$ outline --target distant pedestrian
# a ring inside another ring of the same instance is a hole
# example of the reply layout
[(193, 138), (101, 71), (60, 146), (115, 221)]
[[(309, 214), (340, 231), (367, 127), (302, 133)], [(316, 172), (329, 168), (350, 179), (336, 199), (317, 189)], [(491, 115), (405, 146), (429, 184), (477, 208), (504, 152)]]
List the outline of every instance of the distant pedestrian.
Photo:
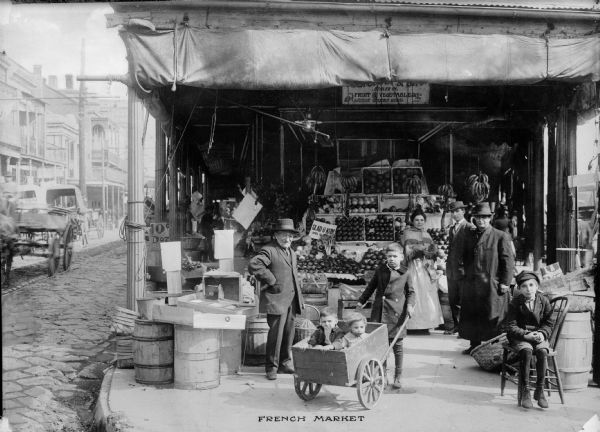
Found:
[(467, 237), (463, 255), (463, 263), (465, 268), (466, 278), (461, 303), (461, 314), (459, 324), (459, 336), (470, 341), (470, 345), (463, 353), (468, 354), (483, 341), (497, 336), (500, 332), (500, 326), (506, 315), (510, 298), (509, 288), (513, 277), (514, 267), (514, 255), (509, 235), (492, 227), (490, 223), (492, 214), (488, 203), (480, 203), (474, 207), (472, 213), (475, 223), (475, 228), (469, 230)]
[(84, 212), (80, 214), (80, 220), (81, 232), (82, 244), (83, 248), (89, 244), (88, 238), (89, 228), (89, 222), (88, 213)]
[(449, 228), (449, 247), (446, 265), (446, 272), (448, 284), (448, 299), (451, 311), (452, 319), (452, 327), (446, 329), (445, 334), (453, 334), (458, 332), (459, 326), (462, 292), (465, 281), (465, 271), (463, 259), (464, 251), (468, 233), (475, 226), (465, 219), (465, 206), (462, 201), (455, 201), (448, 206), (454, 223)]

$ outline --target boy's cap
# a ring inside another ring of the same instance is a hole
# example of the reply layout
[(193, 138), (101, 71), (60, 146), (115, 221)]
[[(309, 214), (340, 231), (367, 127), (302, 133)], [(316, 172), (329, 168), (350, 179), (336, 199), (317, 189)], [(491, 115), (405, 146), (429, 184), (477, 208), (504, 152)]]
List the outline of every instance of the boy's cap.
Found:
[(540, 282), (539, 276), (536, 273), (532, 271), (524, 270), (515, 277), (517, 285), (519, 285), (519, 286), (524, 282), (531, 279), (535, 279), (539, 286)]

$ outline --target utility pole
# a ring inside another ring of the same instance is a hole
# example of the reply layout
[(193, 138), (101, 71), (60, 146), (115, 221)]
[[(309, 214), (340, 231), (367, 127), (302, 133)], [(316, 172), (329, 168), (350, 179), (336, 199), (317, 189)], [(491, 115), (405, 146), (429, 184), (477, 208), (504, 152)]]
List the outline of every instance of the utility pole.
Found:
[[(86, 135), (85, 100), (84, 100), (86, 91), (85, 82), (80, 80), (79, 93), (79, 187), (85, 200), (87, 200), (86, 175), (86, 145), (85, 141)], [(81, 67), (80, 74), (83, 76), (85, 72), (85, 39), (82, 39), (81, 54)]]

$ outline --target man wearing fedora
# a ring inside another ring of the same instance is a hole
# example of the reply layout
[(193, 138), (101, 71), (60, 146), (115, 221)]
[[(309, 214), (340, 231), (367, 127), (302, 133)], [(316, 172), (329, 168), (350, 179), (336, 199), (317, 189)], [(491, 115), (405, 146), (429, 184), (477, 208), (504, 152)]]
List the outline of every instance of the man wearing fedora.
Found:
[(463, 254), (463, 261), (466, 277), (461, 303), (461, 313), (459, 325), (459, 336), (470, 341), (470, 347), (463, 352), (468, 354), (483, 341), (497, 336), (500, 332), (500, 326), (506, 315), (510, 298), (509, 289), (514, 273), (514, 255), (509, 235), (494, 228), (490, 224), (492, 213), (488, 203), (479, 203), (474, 206), (471, 215), (474, 219), (475, 228), (469, 230)]
[(451, 328), (446, 329), (445, 334), (453, 334), (458, 332), (460, 315), (460, 305), (461, 293), (465, 280), (465, 270), (463, 260), (466, 239), (471, 229), (475, 226), (465, 219), (465, 206), (462, 201), (456, 201), (449, 204), (448, 210), (451, 212), (453, 223), (449, 228), (449, 247), (446, 265), (446, 274), (448, 282), (448, 298), (451, 310), (453, 324)]
[(297, 269), (297, 261), (295, 253), (291, 248), (291, 243), (294, 237), (300, 234), (295, 230), (293, 219), (279, 219), (274, 229), (274, 237), (275, 241), (263, 247), (257, 255), (251, 259), (248, 266), (249, 270), (261, 284), (260, 304), (267, 314), (268, 331), (265, 361), (266, 375), (269, 380), (275, 380), (278, 373), (294, 373), (291, 354), (295, 328), (294, 323), (295, 315), (300, 313), (304, 306)]

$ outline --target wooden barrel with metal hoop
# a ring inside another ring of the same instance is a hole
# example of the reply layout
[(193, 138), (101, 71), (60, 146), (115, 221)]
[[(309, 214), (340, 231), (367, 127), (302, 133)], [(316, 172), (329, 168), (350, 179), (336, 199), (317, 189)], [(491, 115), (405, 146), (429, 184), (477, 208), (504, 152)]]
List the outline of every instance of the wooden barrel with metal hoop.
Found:
[(135, 379), (137, 383), (158, 385), (173, 383), (173, 348), (174, 344), (173, 335), (173, 326), (172, 324), (136, 319), (133, 336), (133, 357), (135, 372)]

